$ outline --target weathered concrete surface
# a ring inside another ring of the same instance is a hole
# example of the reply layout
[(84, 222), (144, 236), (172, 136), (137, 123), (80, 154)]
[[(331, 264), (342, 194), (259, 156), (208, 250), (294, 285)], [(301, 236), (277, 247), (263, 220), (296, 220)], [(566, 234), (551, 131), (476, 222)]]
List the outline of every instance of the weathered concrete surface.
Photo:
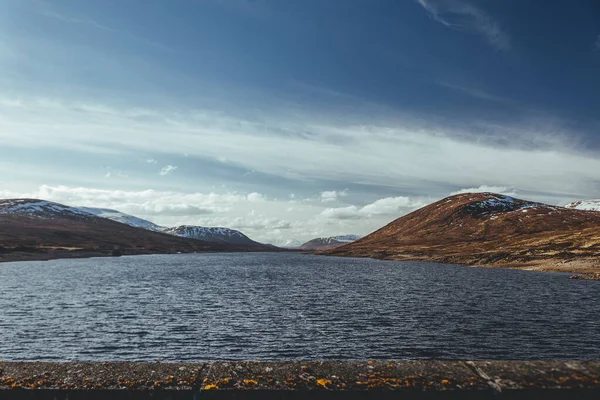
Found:
[(316, 361), (264, 362), (146, 363), (123, 362), (105, 363), (0, 362), (0, 399), (91, 399), (110, 398), (143, 399), (254, 398), (259, 399), (348, 398), (482, 398), (589, 398), (600, 399), (600, 361), (539, 361), (535, 362), (503, 361), (427, 361)]

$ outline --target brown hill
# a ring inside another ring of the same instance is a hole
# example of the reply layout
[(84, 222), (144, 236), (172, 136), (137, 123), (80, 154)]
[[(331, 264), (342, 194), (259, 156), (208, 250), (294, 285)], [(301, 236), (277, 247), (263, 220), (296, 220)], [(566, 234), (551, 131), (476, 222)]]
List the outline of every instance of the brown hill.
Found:
[[(451, 196), (402, 217), (369, 235), (353, 243), (325, 252), (330, 255), (364, 257), (400, 260), (412, 260), (494, 266), (530, 266), (560, 263), (567, 265), (573, 261), (585, 259), (592, 263), (595, 257), (600, 256), (600, 213), (535, 203), (493, 193), (478, 193)], [(590, 271), (600, 270), (600, 265), (588, 265)]]
[[(112, 255), (117, 246), (116, 254), (138, 254), (217, 251), (236, 251), (257, 250), (255, 246), (251, 249), (244, 246), (210, 243), (195, 239), (184, 238), (135, 227), (93, 215), (76, 208), (37, 199), (13, 199), (9, 200), (0, 200), (0, 261), (11, 261), (15, 260)], [(265, 246), (264, 251), (274, 250)]]

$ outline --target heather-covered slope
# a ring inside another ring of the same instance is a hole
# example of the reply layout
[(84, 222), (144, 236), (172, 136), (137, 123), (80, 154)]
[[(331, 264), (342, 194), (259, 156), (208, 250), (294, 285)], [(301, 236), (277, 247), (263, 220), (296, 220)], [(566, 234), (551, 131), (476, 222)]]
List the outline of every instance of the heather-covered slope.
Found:
[(594, 259), (600, 255), (600, 213), (561, 207), (526, 201), (492, 193), (479, 193), (451, 196), (402, 217), (356, 242), (325, 252), (330, 255), (368, 257), (402, 260), (416, 260), (477, 265), (506, 266), (535, 264), (541, 262), (559, 262), (566, 264), (575, 261), (588, 260), (591, 270), (600, 269), (600, 265), (594, 265)]

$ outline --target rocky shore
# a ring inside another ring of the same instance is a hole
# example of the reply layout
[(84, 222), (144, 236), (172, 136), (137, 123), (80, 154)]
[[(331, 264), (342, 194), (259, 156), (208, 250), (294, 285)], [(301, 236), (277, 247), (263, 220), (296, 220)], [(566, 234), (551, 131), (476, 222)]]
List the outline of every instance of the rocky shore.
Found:
[(0, 399), (34, 398), (38, 399), (117, 398), (151, 398), (155, 399), (194, 398), (198, 397), (283, 399), (288, 398), (396, 398), (400, 395), (404, 398), (513, 398), (517, 396), (539, 395), (545, 398), (597, 398), (600, 394), (600, 361), (407, 361), (380, 360), (376, 361), (306, 361), (270, 362), (248, 361), (181, 363), (98, 362), (94, 363), (20, 362), (0, 362)]

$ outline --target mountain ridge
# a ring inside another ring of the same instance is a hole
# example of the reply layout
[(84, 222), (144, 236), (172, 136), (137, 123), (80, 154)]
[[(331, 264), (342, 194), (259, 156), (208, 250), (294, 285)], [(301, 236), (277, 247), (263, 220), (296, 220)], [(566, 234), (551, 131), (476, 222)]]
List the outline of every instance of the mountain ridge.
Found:
[[(208, 252), (206, 251), (258, 251), (255, 246), (234, 245), (226, 243), (215, 243), (176, 236), (132, 226), (83, 211), (78, 208), (39, 199), (9, 199), (0, 201), (0, 261), (39, 260), (58, 258), (140, 254)], [(261, 251), (275, 250), (275, 248), (264, 246)]]

